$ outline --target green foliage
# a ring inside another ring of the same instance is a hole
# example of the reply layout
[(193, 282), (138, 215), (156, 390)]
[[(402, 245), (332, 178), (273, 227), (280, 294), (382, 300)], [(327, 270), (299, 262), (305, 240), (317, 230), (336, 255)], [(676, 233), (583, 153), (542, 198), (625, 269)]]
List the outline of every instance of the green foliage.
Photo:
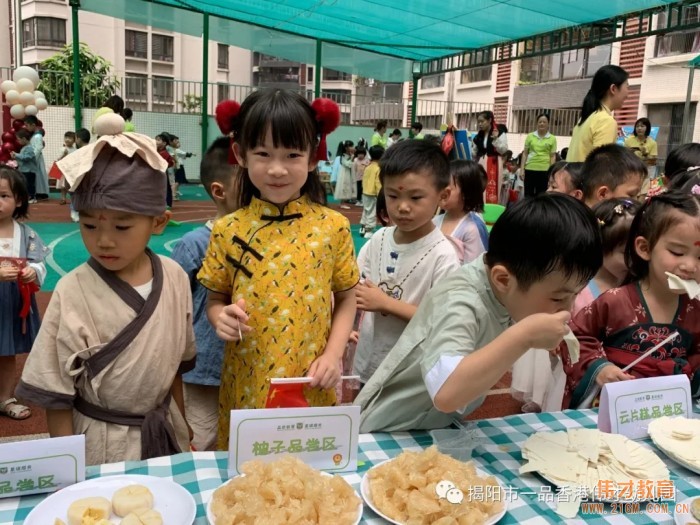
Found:
[[(100, 56), (93, 53), (86, 43), (80, 43), (79, 52), (79, 60), (81, 95), (81, 105), (85, 108), (99, 108), (111, 95), (115, 94), (120, 85), (119, 80), (111, 74), (112, 64)], [(41, 81), (38, 89), (44, 93), (50, 105), (63, 106), (73, 106), (73, 52), (72, 45), (68, 44), (57, 54), (40, 63), (40, 73)]]
[(187, 113), (199, 113), (201, 110), (203, 99), (204, 97), (190, 94), (186, 94), (184, 100), (177, 102), (183, 107), (183, 111)]

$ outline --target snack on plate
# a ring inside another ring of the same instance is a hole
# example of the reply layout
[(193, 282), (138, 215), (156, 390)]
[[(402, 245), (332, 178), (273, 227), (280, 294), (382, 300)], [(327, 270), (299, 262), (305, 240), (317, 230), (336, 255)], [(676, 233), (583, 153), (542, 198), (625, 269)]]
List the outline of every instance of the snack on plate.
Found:
[(140, 509), (130, 513), (123, 518), (120, 525), (163, 525), (163, 520), (161, 514), (155, 510), (151, 509)]
[(351, 525), (357, 522), (361, 501), (349, 484), (339, 476), (326, 476), (293, 457), (287, 456), (272, 462), (250, 461), (243, 464), (241, 468), (243, 475), (234, 478), (214, 492), (211, 508), (216, 525), (273, 525), (296, 524)]
[[(529, 437), (522, 446), (522, 457), (529, 461), (520, 468), (520, 473), (537, 472), (560, 487), (587, 487), (589, 495), (605, 499), (607, 495), (599, 494), (599, 482), (618, 484), (628, 484), (631, 480), (636, 488), (639, 480), (669, 480), (669, 471), (659, 457), (652, 451), (622, 435), (605, 433), (595, 429), (578, 428), (555, 432), (539, 432)], [(615, 496), (621, 500), (636, 500), (636, 494), (620, 494)]]
[(137, 484), (132, 484), (119, 489), (112, 495), (112, 504), (114, 513), (119, 517), (123, 517), (137, 510), (148, 510), (153, 508), (153, 496), (150, 490), (145, 486)]
[(700, 498), (696, 498), (692, 501), (690, 509), (692, 516), (700, 521)]
[(69, 506), (67, 514), (69, 525), (96, 525), (101, 520), (107, 520), (111, 515), (112, 507), (111, 503), (108, 499), (101, 497), (89, 497), (80, 499), (75, 501)]
[(650, 422), (648, 426), (648, 432), (653, 441), (659, 448), (689, 465), (691, 465), (700, 471), (700, 420), (681, 417), (661, 417)]
[[(479, 477), (472, 462), (465, 463), (439, 452), (434, 445), (420, 452), (406, 451), (395, 458), (369, 470), (368, 475), (370, 493), (374, 506), (386, 516), (398, 522), (413, 525), (439, 524), (444, 525), (475, 525), (482, 524), (502, 510), (504, 503), (502, 489), (494, 477)], [(463, 497), (455, 501), (446, 491), (446, 497), (442, 497), (441, 485), (446, 482)]]

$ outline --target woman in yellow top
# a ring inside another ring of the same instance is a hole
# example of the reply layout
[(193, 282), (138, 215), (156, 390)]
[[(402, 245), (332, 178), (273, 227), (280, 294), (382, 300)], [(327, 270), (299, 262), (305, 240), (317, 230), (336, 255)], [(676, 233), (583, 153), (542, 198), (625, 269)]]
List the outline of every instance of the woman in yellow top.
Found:
[(580, 119), (574, 128), (566, 160), (570, 162), (583, 162), (591, 151), (600, 146), (617, 142), (618, 128), (612, 112), (622, 107), (629, 93), (628, 74), (624, 69), (615, 65), (607, 65), (600, 68), (594, 75), (591, 87), (584, 99)]
[(356, 307), (354, 287), (360, 278), (349, 223), (345, 217), (323, 205), (325, 193), (316, 170), (318, 156), (326, 157), (325, 136), (333, 120), (328, 117), (328, 99), (316, 99), (313, 106), (303, 97), (292, 91), (258, 90), (246, 98), (239, 111), (221, 131), (233, 131), (233, 152), (241, 168), (241, 209), (214, 222), (210, 244), (197, 279), (208, 289), (207, 315), (218, 336), (226, 341), (220, 386), (218, 449), (228, 448), (230, 409), (265, 408), (271, 378), (311, 377), (306, 398), (310, 406), (330, 406), (336, 403), (335, 385), (340, 380), (340, 363), (354, 322)]
[(642, 117), (635, 122), (634, 129), (634, 134), (629, 136), (625, 139), (624, 146), (632, 150), (647, 166), (648, 174), (644, 181), (641, 192), (643, 196), (647, 195), (650, 185), (650, 179), (654, 178), (656, 171), (655, 167), (657, 162), (658, 150), (656, 141), (649, 136), (651, 131), (651, 124), (648, 118)]

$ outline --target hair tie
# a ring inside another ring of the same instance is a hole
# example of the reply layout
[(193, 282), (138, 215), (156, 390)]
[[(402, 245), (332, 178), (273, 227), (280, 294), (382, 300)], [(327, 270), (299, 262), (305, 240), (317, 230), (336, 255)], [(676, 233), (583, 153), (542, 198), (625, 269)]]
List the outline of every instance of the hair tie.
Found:
[(604, 227), (606, 224), (606, 222), (600, 219), (598, 219), (598, 222), (601, 227)]
[(696, 184), (691, 189), (691, 194), (693, 195), (700, 196), (700, 185)]
[(328, 160), (328, 152), (326, 136), (336, 129), (340, 125), (341, 116), (339, 106), (333, 100), (326, 98), (317, 98), (310, 104), (316, 115), (316, 119), (319, 123), (321, 132), (317, 152), (316, 160)]
[(228, 160), (229, 164), (236, 165), (238, 164), (237, 160), (233, 151), (233, 146), (235, 135), (235, 130), (236, 118), (238, 117), (241, 107), (239, 103), (233, 100), (226, 100), (221, 102), (216, 106), (215, 113), (215, 119), (219, 128), (223, 134), (230, 136), (230, 144), (228, 156)]

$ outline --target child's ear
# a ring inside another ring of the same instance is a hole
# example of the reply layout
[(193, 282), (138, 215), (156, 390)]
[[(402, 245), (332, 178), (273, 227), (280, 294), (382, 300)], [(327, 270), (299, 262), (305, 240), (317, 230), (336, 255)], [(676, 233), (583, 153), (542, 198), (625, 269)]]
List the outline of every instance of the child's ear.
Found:
[(308, 168), (308, 172), (312, 172), (313, 171), (317, 168), (319, 161), (315, 159), (311, 158), (310, 157)]
[(212, 196), (215, 200), (225, 200), (225, 189), (223, 184), (219, 182), (213, 182), (210, 187), (210, 191)]
[(492, 285), (499, 293), (506, 293), (516, 284), (514, 277), (504, 265), (497, 264), (489, 269)]
[(579, 189), (575, 189), (571, 194), (574, 198), (580, 201), (582, 201), (584, 200), (583, 191)]
[(449, 187), (447, 187), (441, 191), (439, 195), (439, 206), (442, 208), (446, 201), (449, 200), (450, 195), (451, 191)]
[(646, 261), (649, 261), (651, 257), (651, 252), (649, 243), (647, 239), (641, 236), (637, 236), (634, 241), (634, 247), (635, 251), (640, 258)]
[(595, 194), (597, 201), (601, 201), (606, 200), (610, 198), (611, 190), (608, 186), (604, 185), (602, 185), (596, 189)]
[(243, 168), (247, 167), (246, 166), (245, 163), (245, 159), (243, 155), (241, 154), (241, 150), (239, 144), (235, 141), (232, 146), (233, 152), (239, 165)]
[(163, 214), (154, 218), (152, 233), (157, 235), (162, 234), (171, 218), (172, 214), (168, 209)]

